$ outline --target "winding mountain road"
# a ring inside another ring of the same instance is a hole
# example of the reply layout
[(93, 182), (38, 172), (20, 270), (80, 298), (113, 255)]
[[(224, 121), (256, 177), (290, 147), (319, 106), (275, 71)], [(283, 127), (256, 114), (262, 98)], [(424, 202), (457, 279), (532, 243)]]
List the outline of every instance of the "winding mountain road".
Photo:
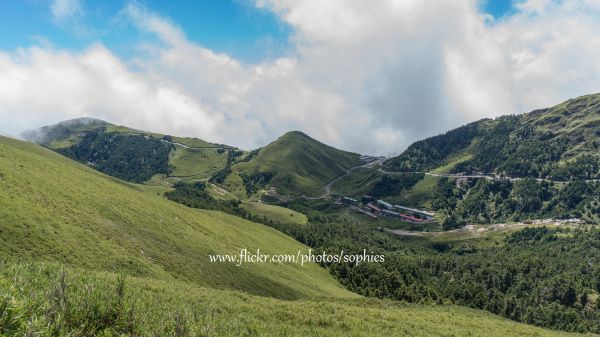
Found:
[(303, 198), (311, 200), (315, 200), (324, 198), (330, 195), (331, 193), (331, 186), (336, 182), (346, 176), (352, 171), (356, 170), (357, 169), (369, 167), (376, 165), (380, 165), (383, 160), (384, 159), (378, 159), (376, 160), (367, 162), (363, 164), (352, 167), (348, 169), (347, 169), (345, 173), (335, 178), (330, 181), (324, 186), (325, 192), (325, 193), (320, 196), (316, 197), (309, 197), (304, 195)]
[[(482, 174), (459, 174), (443, 173), (419, 171), (401, 172), (396, 172), (386, 171), (378, 167), (378, 171), (384, 174), (391, 175), (414, 174), (418, 174), (420, 173), (429, 176), (437, 177), (460, 178), (470, 178), (481, 179), (496, 180), (507, 179), (511, 181), (516, 181), (526, 179), (522, 177), (500, 177), (492, 175)], [(373, 161), (349, 168), (345, 173), (328, 182), (324, 187), (325, 193), (317, 197), (309, 197), (304, 195), (303, 198), (311, 200), (316, 200), (324, 198), (328, 196), (332, 193), (331, 190), (332, 185), (349, 174), (353, 171), (362, 168), (372, 167), (377, 165), (381, 165), (383, 159), (377, 159), (379, 160)], [(536, 180), (557, 183), (564, 183), (567, 181), (562, 181), (539, 178), (533, 178)], [(600, 179), (588, 179), (584, 182), (600, 182)]]

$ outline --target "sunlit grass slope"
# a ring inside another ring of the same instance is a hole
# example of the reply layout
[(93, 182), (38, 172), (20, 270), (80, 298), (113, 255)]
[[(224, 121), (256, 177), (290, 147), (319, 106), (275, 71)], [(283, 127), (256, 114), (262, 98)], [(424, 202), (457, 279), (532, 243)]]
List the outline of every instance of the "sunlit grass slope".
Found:
[(353, 297), (354, 295), (342, 288), (325, 270), (316, 265), (300, 266), (292, 264), (243, 264), (240, 268), (230, 264), (209, 263), (208, 254), (218, 253), (233, 254), (245, 248), (251, 251), (258, 249), (267, 254), (294, 253), (308, 248), (273, 229), (219, 212), (190, 209), (151, 193), (142, 192), (138, 187), (104, 175), (39, 146), (2, 137), (0, 141), (0, 257), (20, 260), (55, 261), (88, 269), (112, 271), (167, 280), (180, 279), (199, 285), (224, 289), (236, 289), (256, 294), (285, 298), (316, 296)]
[(331, 187), (331, 192), (334, 193), (346, 196), (358, 197), (365, 194), (369, 194), (374, 186), (384, 173), (379, 172), (378, 168), (360, 168), (354, 170), (349, 174), (340, 178), (333, 183)]
[(227, 162), (226, 153), (220, 153), (215, 149), (190, 149), (180, 146), (176, 146), (170, 156), (169, 162), (173, 169), (169, 176), (177, 177), (186, 180), (196, 180), (208, 178), (217, 171), (225, 167)]
[(551, 331), (510, 321), (484, 312), (453, 306), (427, 306), (369, 299), (307, 299), (288, 301), (250, 295), (233, 291), (224, 291), (198, 287), (179, 281), (166, 281), (135, 277), (121, 278), (109, 273), (91, 273), (76, 269), (65, 269), (55, 264), (10, 264), (0, 263), (0, 335), (73, 336), (279, 336), (412, 336), (416, 337), (435, 336), (487, 336), (491, 337), (520, 336), (577, 336), (573, 334)]
[(242, 208), (254, 215), (258, 216), (262, 216), (273, 220), (278, 222), (287, 223), (306, 224), (308, 220), (307, 219), (306, 215), (292, 210), (290, 209), (274, 205), (271, 205), (259, 202), (243, 202), (241, 205)]

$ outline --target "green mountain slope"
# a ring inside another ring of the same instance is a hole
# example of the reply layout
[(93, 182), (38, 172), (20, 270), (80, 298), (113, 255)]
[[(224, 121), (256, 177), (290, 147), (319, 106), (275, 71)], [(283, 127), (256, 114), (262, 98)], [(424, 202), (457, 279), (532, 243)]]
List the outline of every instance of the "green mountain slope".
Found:
[(24, 133), (25, 138), (51, 149), (112, 176), (135, 183), (145, 183), (160, 192), (166, 190), (173, 182), (182, 180), (187, 181), (204, 180), (212, 177), (211, 181), (220, 184), (243, 199), (266, 187), (275, 187), (279, 193), (287, 195), (313, 195), (324, 193), (324, 186), (350, 168), (360, 164), (359, 155), (336, 149), (319, 142), (300, 132), (289, 132), (265, 147), (246, 154), (229, 146), (209, 143), (199, 139), (178, 137), (141, 131), (91, 118), (79, 118)]
[(437, 219), (445, 230), (460, 227), (468, 223), (490, 223), (518, 221), (547, 218), (579, 218), (591, 223), (600, 223), (600, 210), (598, 198), (600, 171), (600, 93), (569, 100), (554, 107), (515, 116), (504, 116), (494, 119), (483, 119), (436, 136), (413, 143), (403, 153), (384, 162), (384, 167), (356, 170), (333, 184), (332, 189), (346, 195), (358, 197), (364, 194), (372, 194), (392, 203), (431, 210), (438, 213)]
[(197, 180), (209, 178), (213, 174), (227, 165), (227, 151), (234, 149), (224, 145), (210, 143), (200, 139), (171, 136), (141, 131), (91, 118), (78, 118), (24, 133), (25, 138), (97, 169), (102, 172), (128, 181), (158, 186), (170, 185), (174, 180)]
[(245, 247), (250, 251), (260, 250), (267, 254), (295, 254), (300, 250), (304, 251), (308, 248), (271, 228), (218, 212), (191, 209), (150, 193), (143, 192), (134, 186), (103, 174), (39, 146), (2, 137), (0, 145), (0, 256), (12, 259), (54, 261), (88, 269), (112, 271), (167, 280), (180, 279), (199, 285), (223, 289), (236, 289), (255, 294), (286, 298), (314, 296), (354, 297), (354, 295), (343, 289), (325, 270), (313, 264), (301, 266), (294, 264), (243, 264), (239, 268), (231, 263), (209, 263), (208, 254), (235, 254)]
[(400, 155), (387, 161), (386, 165), (388, 169), (396, 171), (427, 171), (434, 170), (450, 172), (479, 172), (516, 177), (546, 178), (556, 180), (585, 179), (596, 179), (600, 177), (600, 93), (581, 97), (567, 101), (551, 108), (533, 111), (522, 115), (480, 120), (440, 135), (414, 143)]
[(275, 187), (280, 194), (301, 195), (316, 195), (324, 192), (323, 188), (328, 182), (345, 173), (347, 169), (360, 164), (359, 155), (330, 147), (298, 131), (287, 133), (263, 148), (247, 162), (239, 162), (232, 167), (232, 171), (243, 179), (238, 180), (245, 185), (248, 191), (252, 191), (253, 185)]

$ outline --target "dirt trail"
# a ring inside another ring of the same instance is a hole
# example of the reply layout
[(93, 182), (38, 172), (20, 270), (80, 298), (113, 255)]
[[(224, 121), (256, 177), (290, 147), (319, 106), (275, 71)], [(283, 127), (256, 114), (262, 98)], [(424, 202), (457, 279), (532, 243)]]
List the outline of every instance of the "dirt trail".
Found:
[(187, 149), (197, 150), (208, 149), (231, 149), (231, 147), (225, 146), (215, 146), (197, 147), (193, 147), (177, 142), (168, 142), (174, 145), (183, 147)]
[(534, 220), (530, 222), (504, 223), (485, 225), (476, 225), (470, 224), (462, 228), (445, 231), (430, 232), (424, 231), (413, 231), (403, 230), (385, 229), (385, 231), (402, 236), (416, 236), (421, 237), (428, 236), (432, 237), (454, 233), (457, 234), (464, 234), (483, 233), (492, 231), (505, 230), (528, 227), (552, 226), (556, 227), (561, 226), (577, 226), (584, 223), (578, 219), (542, 219), (540, 220)]

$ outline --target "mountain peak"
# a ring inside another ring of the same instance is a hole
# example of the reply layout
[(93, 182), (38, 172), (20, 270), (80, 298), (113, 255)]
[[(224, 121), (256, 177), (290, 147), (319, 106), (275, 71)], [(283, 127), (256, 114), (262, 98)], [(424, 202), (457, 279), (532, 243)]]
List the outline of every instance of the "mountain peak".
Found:
[(59, 136), (63, 136), (72, 132), (75, 130), (94, 129), (104, 126), (112, 125), (105, 121), (99, 119), (88, 117), (81, 117), (78, 118), (67, 120), (51, 125), (41, 127), (36, 129), (28, 130), (22, 133), (22, 137), (26, 140), (40, 144), (46, 145), (55, 138)]
[(280, 137), (280, 139), (293, 138), (299, 138), (314, 139), (302, 132), (297, 130), (293, 130), (287, 132)]
[(350, 168), (360, 164), (359, 155), (338, 149), (322, 143), (300, 131), (289, 131), (261, 149), (259, 153), (248, 162), (240, 162), (233, 168), (234, 172), (247, 177), (261, 173), (268, 173), (269, 179), (266, 185), (275, 186), (280, 194), (303, 195), (316, 195), (324, 192), (323, 187), (330, 181), (343, 174)]

